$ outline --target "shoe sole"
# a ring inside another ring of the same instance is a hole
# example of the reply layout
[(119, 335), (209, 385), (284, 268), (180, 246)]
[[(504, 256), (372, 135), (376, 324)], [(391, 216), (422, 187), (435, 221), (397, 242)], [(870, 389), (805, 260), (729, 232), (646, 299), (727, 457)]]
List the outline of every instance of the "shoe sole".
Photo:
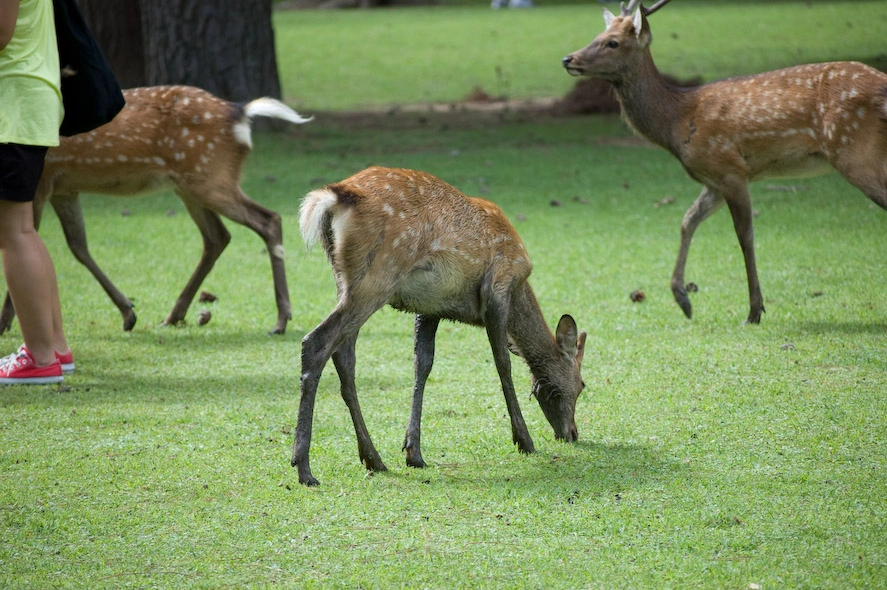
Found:
[(64, 380), (62, 376), (51, 376), (49, 377), (16, 378), (0, 378), (0, 385), (32, 384), (51, 384), (60, 383)]
[(66, 363), (61, 365), (63, 375), (69, 375), (74, 373), (75, 371), (75, 364), (73, 363)]

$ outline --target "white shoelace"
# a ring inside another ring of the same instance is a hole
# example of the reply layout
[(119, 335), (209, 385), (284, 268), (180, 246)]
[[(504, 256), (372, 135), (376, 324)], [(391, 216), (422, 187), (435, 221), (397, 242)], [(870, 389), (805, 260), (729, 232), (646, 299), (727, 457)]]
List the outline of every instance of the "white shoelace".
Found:
[(11, 354), (4, 357), (0, 358), (0, 370), (8, 370), (22, 365), (22, 363), (19, 359), (26, 356), (26, 353), (22, 350), (23, 346), (15, 353)]
[(0, 367), (4, 367), (9, 364), (16, 360), (24, 351), (24, 344), (19, 347), (19, 348), (16, 352), (5, 356), (0, 358)]

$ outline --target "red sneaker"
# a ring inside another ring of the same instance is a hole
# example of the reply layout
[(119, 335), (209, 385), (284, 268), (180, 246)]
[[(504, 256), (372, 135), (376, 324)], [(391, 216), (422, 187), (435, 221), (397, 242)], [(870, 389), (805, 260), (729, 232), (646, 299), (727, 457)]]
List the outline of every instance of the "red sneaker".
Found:
[(23, 384), (44, 384), (59, 383), (63, 381), (62, 366), (58, 359), (46, 367), (37, 367), (28, 351), (25, 349), (20, 351), (16, 357), (0, 367), (0, 384), (4, 385)]
[[(75, 372), (75, 365), (72, 351), (70, 350), (64, 354), (54, 353), (61, 364), (63, 374), (67, 375)], [(0, 358), (0, 367), (4, 366), (12, 361), (24, 351), (28, 351), (26, 345), (22, 344), (19, 348), (16, 353), (11, 354), (4, 357)]]

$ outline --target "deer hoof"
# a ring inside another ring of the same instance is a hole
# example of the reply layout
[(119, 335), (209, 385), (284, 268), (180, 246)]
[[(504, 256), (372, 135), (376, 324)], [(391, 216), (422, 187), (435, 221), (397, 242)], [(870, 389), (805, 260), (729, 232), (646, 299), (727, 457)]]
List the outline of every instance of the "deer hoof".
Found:
[(677, 288), (672, 288), (675, 300), (680, 307), (687, 318), (692, 320), (692, 306), (687, 291), (682, 287)]

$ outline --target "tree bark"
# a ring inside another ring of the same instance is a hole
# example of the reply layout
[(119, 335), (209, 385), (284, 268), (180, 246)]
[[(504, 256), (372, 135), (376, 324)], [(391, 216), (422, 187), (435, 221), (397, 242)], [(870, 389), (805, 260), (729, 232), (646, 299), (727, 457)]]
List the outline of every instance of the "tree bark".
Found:
[(132, 0), (79, 0), (79, 5), (86, 21), (112, 68), (122, 88), (144, 86), (146, 82), (140, 3)]
[(246, 101), (259, 96), (281, 97), (271, 20), (272, 0), (140, 0), (144, 45), (146, 81), (148, 85), (165, 84), (186, 84), (200, 87), (228, 100)]

